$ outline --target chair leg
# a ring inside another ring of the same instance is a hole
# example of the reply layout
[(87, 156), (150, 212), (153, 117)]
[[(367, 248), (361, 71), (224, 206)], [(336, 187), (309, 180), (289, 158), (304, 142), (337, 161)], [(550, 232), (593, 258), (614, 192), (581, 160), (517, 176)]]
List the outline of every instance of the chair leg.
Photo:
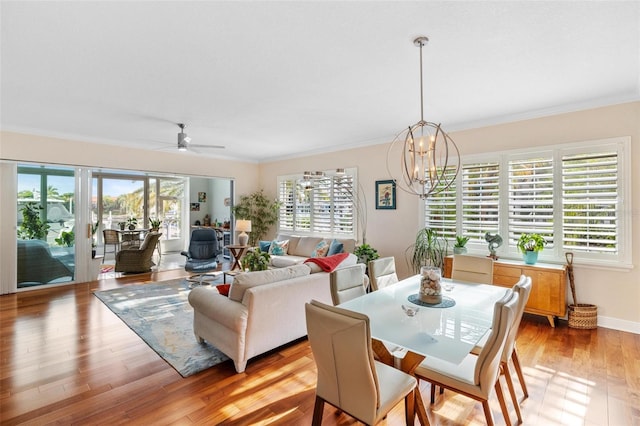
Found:
[(315, 402), (312, 422), (312, 426), (320, 426), (322, 422), (323, 413), (324, 405), (325, 401), (321, 398), (317, 396), (316, 397)]
[(415, 390), (405, 396), (405, 419), (406, 425), (410, 426), (414, 425), (415, 414), (416, 394)]
[(430, 383), (430, 403), (433, 404), (435, 403), (435, 389), (436, 385), (434, 383)]
[(487, 426), (494, 426), (494, 421), (492, 413), (488, 401), (482, 401), (483, 410), (485, 415)]
[(520, 408), (517, 399), (514, 387), (513, 382), (508, 363), (503, 363), (502, 368), (503, 373), (504, 373), (508, 388), (518, 419), (518, 423), (522, 423), (522, 418)]
[(511, 426), (511, 423), (504, 396), (500, 382), (499, 377), (498, 378), (495, 384), (495, 388), (496, 392), (500, 405), (503, 416), (505, 419), (506, 426)]
[(520, 383), (524, 394), (525, 399), (529, 396), (523, 373), (521, 367), (516, 349), (515, 350), (515, 346), (511, 356), (512, 360)]

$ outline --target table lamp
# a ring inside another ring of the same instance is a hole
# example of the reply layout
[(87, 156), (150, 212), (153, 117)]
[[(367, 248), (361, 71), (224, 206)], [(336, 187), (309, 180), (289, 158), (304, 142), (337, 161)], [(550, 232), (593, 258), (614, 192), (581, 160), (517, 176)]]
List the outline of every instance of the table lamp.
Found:
[(246, 232), (251, 232), (251, 220), (245, 220), (237, 219), (235, 225), (236, 231), (242, 232), (238, 236), (238, 241), (240, 245), (247, 245), (249, 237)]

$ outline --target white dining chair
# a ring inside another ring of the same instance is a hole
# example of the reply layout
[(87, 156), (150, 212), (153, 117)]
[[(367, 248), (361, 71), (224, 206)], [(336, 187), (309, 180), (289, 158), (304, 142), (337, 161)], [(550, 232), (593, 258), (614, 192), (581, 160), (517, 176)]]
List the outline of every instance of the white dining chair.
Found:
[(399, 280), (397, 274), (396, 275), (395, 261), (394, 257), (385, 257), (383, 258), (379, 258), (375, 260), (369, 261), (368, 266), (369, 277), (370, 281), (371, 291), (375, 291), (398, 282)]
[(493, 284), (493, 258), (467, 255), (459, 255), (455, 254), (453, 260), (451, 279), (455, 280), (459, 280), (468, 282), (490, 284)]
[(415, 370), (415, 376), (431, 383), (431, 396), (433, 401), (435, 385), (440, 386), (469, 397), (481, 402), (488, 425), (493, 425), (494, 421), (489, 402), (489, 398), (494, 388), (500, 404), (502, 412), (508, 425), (510, 425), (507, 409), (499, 379), (500, 359), (514, 317), (519, 295), (508, 288), (503, 297), (495, 304), (491, 331), (483, 348), (478, 356), (470, 354), (459, 364), (452, 363), (433, 357), (427, 357)]
[[(528, 392), (521, 367), (518, 357), (516, 345), (516, 341), (519, 328), (524, 312), (525, 307), (530, 295), (532, 286), (531, 277), (521, 275), (520, 280), (513, 286), (513, 291), (518, 293), (519, 297), (513, 321), (509, 331), (501, 357), (500, 368), (500, 373), (504, 375), (516, 414), (519, 422), (523, 422), (520, 409), (520, 405), (517, 399), (510, 370), (510, 360), (513, 364), (516, 372), (525, 398), (528, 398)], [(472, 349), (472, 354), (478, 355), (486, 344), (485, 338)]]
[(383, 419), (389, 411), (404, 399), (405, 403), (405, 420), (407, 424), (413, 424), (415, 416), (415, 396), (414, 391), (417, 385), (416, 378), (395, 368), (374, 360), (371, 339), (369, 319), (366, 315), (328, 305), (312, 300), (305, 308), (308, 338), (317, 368), (316, 398), (314, 408), (312, 425), (318, 425), (322, 423), (324, 404), (328, 403), (367, 425), (374, 425)]
[(330, 288), (333, 305), (338, 305), (352, 299), (366, 294), (366, 289), (369, 282), (368, 278), (365, 273), (365, 264), (356, 264), (354, 265), (334, 270), (330, 274)]

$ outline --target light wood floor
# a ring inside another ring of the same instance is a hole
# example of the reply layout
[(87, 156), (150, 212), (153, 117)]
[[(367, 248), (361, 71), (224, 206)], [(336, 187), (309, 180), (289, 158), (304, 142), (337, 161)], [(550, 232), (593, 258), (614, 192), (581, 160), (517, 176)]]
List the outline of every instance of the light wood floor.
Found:
[[(170, 279), (185, 275), (183, 270), (174, 270), (8, 295), (0, 296), (0, 423), (4, 425), (27, 424), (124, 424), (147, 425), (225, 424), (234, 425), (257, 424), (310, 424), (314, 401), (316, 370), (308, 344), (304, 339), (250, 361), (245, 374), (236, 374), (230, 361), (184, 379), (93, 295), (92, 291)], [(553, 330), (543, 318), (525, 316), (520, 332), (518, 346), (531, 396), (522, 403), (524, 423), (534, 425), (640, 425), (640, 336), (601, 328), (587, 331), (571, 329), (562, 322)], [(480, 404), (446, 391), (432, 407), (427, 404), (432, 425), (484, 425), (484, 417)], [(352, 419), (327, 406), (324, 415), (324, 425), (355, 424)], [(403, 407), (400, 403), (382, 424), (403, 425)], [(492, 400), (493, 413), (498, 424), (505, 424), (496, 401)], [(428, 384), (421, 383), (422, 394), (428, 398)], [(511, 418), (515, 424), (515, 413), (512, 409)]]

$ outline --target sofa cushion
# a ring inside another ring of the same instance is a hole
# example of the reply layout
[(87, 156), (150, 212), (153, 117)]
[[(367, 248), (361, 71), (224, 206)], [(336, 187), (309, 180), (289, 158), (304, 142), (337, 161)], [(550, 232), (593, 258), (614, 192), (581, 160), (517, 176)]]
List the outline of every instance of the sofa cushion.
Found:
[(330, 247), (329, 243), (325, 240), (321, 240), (316, 246), (313, 251), (311, 255), (312, 258), (324, 257), (326, 256), (328, 252)]
[(252, 287), (290, 279), (310, 274), (310, 268), (305, 265), (295, 265), (290, 267), (242, 273), (235, 276), (229, 292), (229, 298), (238, 302), (242, 302), (244, 294), (247, 289)]
[(279, 241), (274, 240), (271, 244), (269, 250), (269, 254), (276, 255), (280, 256), (289, 254), (288, 253), (288, 248), (289, 240)]
[(340, 242), (335, 239), (333, 239), (330, 244), (329, 249), (327, 253), (327, 256), (329, 256), (344, 252), (344, 243)]
[(305, 236), (300, 238), (296, 247), (295, 251), (291, 251), (290, 254), (300, 256), (311, 257), (313, 252), (316, 247), (318, 243), (320, 243), (323, 239), (319, 237), (315, 237)]
[(309, 257), (303, 256), (286, 255), (288, 256), (271, 256), (270, 261), (270, 265), (275, 268), (282, 268), (299, 264), (301, 264)]

